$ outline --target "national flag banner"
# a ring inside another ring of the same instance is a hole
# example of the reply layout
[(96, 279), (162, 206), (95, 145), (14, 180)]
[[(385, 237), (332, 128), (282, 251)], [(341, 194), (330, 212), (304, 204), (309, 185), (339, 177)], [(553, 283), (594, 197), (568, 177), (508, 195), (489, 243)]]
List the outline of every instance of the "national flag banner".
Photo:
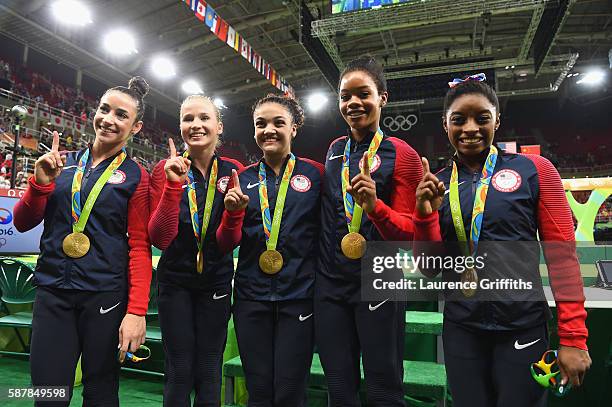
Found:
[(195, 12), (197, 9), (197, 5), (198, 7), (199, 0), (185, 0), (186, 4), (191, 8), (191, 10)]
[(265, 74), (264, 75), (268, 81), (269, 79), (270, 81), (270, 66), (267, 62), (264, 67)]
[(234, 28), (228, 25), (227, 38), (226, 44), (230, 46), (230, 47), (235, 48), (236, 32)]
[(218, 17), (220, 21), (219, 24), (219, 29), (216, 33), (217, 36), (221, 41), (226, 42), (228, 36), (228, 32), (229, 24), (225, 21), (219, 17)]
[(85, 124), (78, 122), (75, 121), (73, 127), (76, 131), (83, 132), (85, 128)]
[(252, 65), (256, 70), (258, 64), (259, 56), (256, 52), (253, 51), (252, 60)]
[(499, 149), (506, 153), (512, 153), (516, 154), (517, 152), (517, 145), (516, 141), (511, 141), (513, 142), (498, 142), (497, 145)]
[(192, 0), (197, 3), (197, 9), (196, 7), (195, 15), (200, 21), (204, 21), (206, 13), (206, 10), (207, 4), (203, 1)]
[(248, 60), (250, 59), (250, 47), (247, 41), (243, 38), (241, 38), (241, 53), (242, 57)]
[(214, 18), (213, 16), (213, 21), (211, 26), (210, 27), (211, 32), (217, 34), (219, 28), (219, 24), (220, 20), (219, 16), (215, 14)]
[[(249, 44), (239, 33), (217, 14), (213, 8), (203, 0), (183, 0), (199, 20), (204, 22), (217, 37), (231, 47), (250, 63), (252, 66), (274, 86), (289, 95), (293, 95), (294, 91), (287, 83), (285, 79), (280, 76)], [(44, 120), (45, 116), (43, 113), (42, 117)], [(47, 119), (50, 119), (48, 112)]]
[(33, 117), (35, 115), (35, 111), (34, 107), (28, 106), (27, 109), (27, 115), (31, 117)]
[(216, 14), (216, 13), (210, 5), (207, 5), (206, 8), (205, 23), (210, 29), (213, 25), (214, 21)]
[(64, 121), (64, 127), (67, 128), (73, 128), (74, 121), (70, 118), (65, 118)]
[(39, 114), (40, 118), (49, 121), (50, 119), (50, 113), (48, 110), (40, 109), (39, 110)]
[(240, 34), (236, 32), (236, 36), (233, 48), (238, 52), (240, 52), (240, 46), (242, 38), (241, 38)]
[(521, 151), (521, 153), (526, 154), (540, 155), (541, 153), (540, 145), (524, 145), (520, 147)]
[(58, 115), (52, 114), (51, 113), (51, 118), (50, 122), (51, 122), (53, 126), (63, 127), (64, 125), (64, 121), (62, 117)]

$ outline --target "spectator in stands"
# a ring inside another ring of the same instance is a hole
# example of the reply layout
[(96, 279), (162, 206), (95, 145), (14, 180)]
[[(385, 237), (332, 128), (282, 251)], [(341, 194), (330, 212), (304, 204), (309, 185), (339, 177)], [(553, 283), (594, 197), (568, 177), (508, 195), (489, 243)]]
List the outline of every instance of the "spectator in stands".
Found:
[(68, 134), (66, 137), (66, 148), (69, 150), (73, 149), (74, 145), (73, 144), (73, 139), (71, 134)]
[(9, 172), (10, 174), (13, 163), (12, 157), (14, 156), (10, 153), (7, 153), (5, 157), (5, 159), (1, 167), (5, 169), (8, 174)]

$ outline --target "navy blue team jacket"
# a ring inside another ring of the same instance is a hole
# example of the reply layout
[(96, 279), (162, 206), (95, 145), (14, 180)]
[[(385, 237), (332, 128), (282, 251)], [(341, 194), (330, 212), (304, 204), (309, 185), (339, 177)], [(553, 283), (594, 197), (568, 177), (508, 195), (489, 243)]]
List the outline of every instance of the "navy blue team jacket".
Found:
[[(403, 140), (385, 135), (372, 162), (370, 169), (371, 176), (376, 184), (377, 202), (375, 210), (370, 214), (363, 213), (360, 233), (369, 241), (379, 241), (384, 240), (399, 241), (412, 240), (414, 228), (412, 218), (415, 205), (415, 190), (423, 175), (422, 166), (419, 155)], [(328, 278), (355, 282), (360, 280), (361, 260), (350, 260), (342, 254), (340, 244), (342, 239), (348, 232), (342, 193), (341, 174), (344, 151), (348, 138), (344, 136), (333, 141), (328, 149), (325, 165), (325, 186), (322, 198), (322, 227), (320, 243), (320, 272)], [(374, 135), (373, 131), (361, 143), (352, 141), (349, 162), (349, 180), (360, 172), (360, 162)]]
[[(151, 207), (153, 224), (148, 229), (163, 229), (170, 218), (178, 215), (178, 230), (171, 231), (176, 235), (171, 241), (165, 244), (161, 244), (163, 252), (158, 265), (158, 281), (166, 283), (178, 284), (185, 287), (209, 290), (218, 290), (229, 289), (234, 271), (232, 253), (222, 253), (219, 249), (216, 239), (216, 232), (221, 222), (221, 218), (224, 210), (224, 197), (233, 169), (239, 171), (243, 166), (235, 160), (219, 156), (215, 156), (218, 160), (218, 174), (211, 216), (206, 234), (203, 240), (204, 266), (202, 275), (197, 273), (196, 268), (197, 242), (193, 231), (188, 198), (188, 189), (183, 185), (176, 185), (177, 192), (171, 191), (173, 197), (168, 209), (162, 208), (164, 213), (158, 215), (154, 212), (159, 209)], [(162, 160), (156, 166), (152, 174), (151, 187), (151, 204), (157, 206), (166, 182), (164, 167), (166, 160)], [(202, 219), (208, 184), (208, 179), (195, 166), (191, 166), (195, 182), (198, 211), (198, 219)], [(152, 242), (160, 247), (159, 242)], [(151, 231), (152, 240), (155, 234)], [(178, 213), (175, 213), (178, 205)]]
[[(271, 276), (262, 272), (258, 266), (259, 257), (266, 249), (258, 190), (259, 180), (259, 163), (246, 167), (239, 175), (242, 192), (250, 197), (243, 221), (239, 257), (235, 278), (235, 294), (237, 298), (262, 301), (275, 301), (313, 298), (314, 279), (318, 256), (318, 242), (320, 230), (320, 197), (323, 179), (323, 165), (308, 159), (297, 157), (295, 165), (287, 192), (277, 247), (284, 260), (283, 267), (279, 273)], [(273, 215), (282, 176), (288, 160), (288, 156), (278, 176), (266, 164), (267, 183), (270, 211)]]
[[(84, 257), (73, 259), (65, 255), (62, 249), (62, 243), (65, 237), (72, 232), (71, 199), (71, 189), (73, 177), (80, 158), (85, 150), (67, 153), (64, 169), (55, 181), (54, 188), (48, 197), (44, 211), (44, 229), (40, 244), (40, 253), (35, 272), (35, 284), (39, 286), (92, 291), (113, 291), (128, 289), (128, 279), (132, 282), (143, 280), (143, 291), (134, 298), (130, 288), (130, 302), (144, 302), (144, 309), (139, 312), (146, 311), (151, 270), (150, 253), (150, 245), (146, 231), (149, 213), (148, 198), (149, 174), (128, 156), (110, 178), (101, 191), (90, 215), (84, 231), (90, 240), (91, 248)], [(91, 155), (83, 179), (81, 189), (81, 207), (83, 207), (89, 194), (95, 183), (116, 156), (111, 157), (91, 169)], [(36, 188), (31, 179), (29, 188)], [(27, 211), (25, 207), (19, 209)]]

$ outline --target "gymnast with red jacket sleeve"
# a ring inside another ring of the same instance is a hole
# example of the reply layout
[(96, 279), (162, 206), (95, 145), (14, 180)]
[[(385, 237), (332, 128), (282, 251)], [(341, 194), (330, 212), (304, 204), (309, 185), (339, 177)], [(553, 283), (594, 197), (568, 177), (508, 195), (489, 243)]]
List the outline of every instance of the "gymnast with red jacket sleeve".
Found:
[(234, 265), (231, 251), (222, 251), (216, 240), (216, 231), (219, 226), (224, 208), (223, 201), (231, 174), (243, 167), (238, 161), (220, 156), (215, 153), (223, 127), (220, 112), (210, 98), (200, 95), (190, 95), (183, 101), (180, 111), (180, 131), (186, 150), (183, 154), (177, 154), (173, 140), (169, 139), (170, 158), (159, 162), (153, 170), (150, 192), (152, 213), (148, 228), (152, 243), (163, 251), (157, 269), (159, 315), (165, 354), (164, 407), (191, 407), (191, 392), (195, 392), (195, 406), (220, 406), (221, 384), (221, 371), (231, 304), (231, 289)]
[[(478, 280), (510, 277), (535, 282), (532, 291), (541, 291), (541, 281), (539, 269), (540, 243), (543, 249), (557, 309), (560, 344), (558, 360), (563, 382), (571, 381), (574, 386), (580, 385), (591, 362), (587, 349), (586, 315), (582, 279), (576, 253), (572, 217), (558, 172), (548, 160), (539, 156), (499, 153), (492, 144), (494, 134), (499, 124), (499, 103), (494, 91), (483, 82), (471, 79), (452, 88), (445, 97), (444, 126), (456, 154), (447, 166), (435, 175), (430, 172), (427, 160), (423, 157), (424, 177), (418, 188), (415, 215), (415, 253), (450, 250), (460, 243), (453, 220), (451, 179), (455, 179), (459, 206), (466, 235), (472, 238), (473, 212), (483, 207), (477, 242), (504, 261), (496, 262), (489, 257), (478, 274)], [(552, 316), (548, 306), (541, 296), (522, 301), (514, 290), (505, 290), (502, 297), (450, 300), (445, 302), (443, 337), (446, 368), (454, 404), (461, 406), (500, 406), (505, 405), (546, 406), (547, 392), (532, 379), (528, 366), (539, 359), (548, 348), (547, 320)], [(443, 248), (425, 242), (447, 242)], [(443, 279), (453, 278), (455, 271), (449, 271)], [(439, 269), (424, 273), (431, 276)], [(479, 285), (481, 293), (486, 296), (483, 286)], [(488, 191), (484, 192), (482, 185), (488, 185)], [(478, 196), (481, 204), (474, 204)], [(471, 256), (482, 254), (479, 250)]]
[(129, 137), (141, 129), (144, 110), (143, 97), (149, 88), (144, 79), (137, 77), (131, 80), (129, 87), (110, 88), (102, 97), (93, 122), (96, 137), (92, 146), (76, 152), (59, 152), (59, 135), (54, 131), (52, 150), (36, 160), (34, 176), (29, 179), (28, 188), (14, 210), (16, 228), (20, 231), (30, 230), (44, 220), (44, 228), (40, 244), (40, 253), (34, 274), (34, 283), (37, 287), (33, 315), (30, 363), (32, 384), (36, 386), (67, 386), (71, 395), (77, 361), (82, 354), (84, 404), (118, 406), (118, 372), (117, 352), (135, 352), (144, 341), (146, 330), (145, 316), (147, 311), (151, 278), (151, 252), (147, 229), (149, 217), (149, 174), (126, 154), (125, 146)]
[[(347, 247), (348, 237), (357, 235), (363, 241), (411, 241), (414, 233), (413, 213), (416, 188), (423, 174), (418, 154), (404, 140), (384, 134), (380, 128), (380, 115), (388, 96), (382, 68), (373, 58), (365, 57), (350, 62), (341, 76), (339, 88), (340, 94), (339, 104), (340, 112), (350, 128), (347, 135), (333, 140), (325, 158), (325, 186), (322, 198), (322, 230), (319, 244), (320, 258), (315, 284), (315, 328), (316, 342), (328, 385), (330, 406), (359, 406), (360, 359), (362, 355), (369, 406), (404, 406), (403, 379), (403, 359), (406, 301), (383, 301), (369, 302), (362, 299), (362, 280), (361, 258), (353, 255), (351, 247)], [(355, 202), (363, 211), (361, 222), (355, 226), (349, 220), (359, 209), (350, 213), (349, 209)]]

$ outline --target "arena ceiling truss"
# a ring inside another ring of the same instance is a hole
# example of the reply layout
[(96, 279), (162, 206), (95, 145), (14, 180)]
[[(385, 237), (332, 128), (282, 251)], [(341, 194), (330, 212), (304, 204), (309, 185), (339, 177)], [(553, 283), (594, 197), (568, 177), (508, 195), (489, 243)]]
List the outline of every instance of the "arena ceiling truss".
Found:
[[(449, 78), (481, 70), (492, 76), (494, 85), (502, 96), (520, 96), (552, 94), (559, 88), (568, 74), (595, 64), (608, 66), (608, 53), (612, 45), (612, 4), (606, 0), (421, 0), (377, 9), (331, 15), (330, 1), (266, 0), (209, 0), (209, 4), (275, 68), (301, 96), (312, 90), (325, 90), (331, 95), (336, 89), (338, 73), (349, 60), (364, 53), (372, 54), (384, 64), (392, 91), (391, 106), (400, 106), (438, 103), (444, 82)], [(224, 98), (226, 105), (247, 105), (256, 97), (276, 89), (236, 52), (224, 44), (199, 21), (184, 3), (178, 0), (150, 0), (146, 1), (102, 0), (93, 2), (95, 26), (84, 30), (67, 29), (52, 21), (47, 0), (5, 0), (0, 7), (0, 32), (108, 84), (122, 83), (135, 73), (149, 77), (147, 61), (154, 54), (163, 53), (176, 59), (178, 67), (177, 80), (167, 82), (151, 79), (154, 90), (150, 102), (174, 115), (181, 96), (179, 78), (200, 78), (206, 93)], [(139, 54), (120, 60), (105, 54), (99, 47), (101, 29), (127, 24), (139, 39)]]

